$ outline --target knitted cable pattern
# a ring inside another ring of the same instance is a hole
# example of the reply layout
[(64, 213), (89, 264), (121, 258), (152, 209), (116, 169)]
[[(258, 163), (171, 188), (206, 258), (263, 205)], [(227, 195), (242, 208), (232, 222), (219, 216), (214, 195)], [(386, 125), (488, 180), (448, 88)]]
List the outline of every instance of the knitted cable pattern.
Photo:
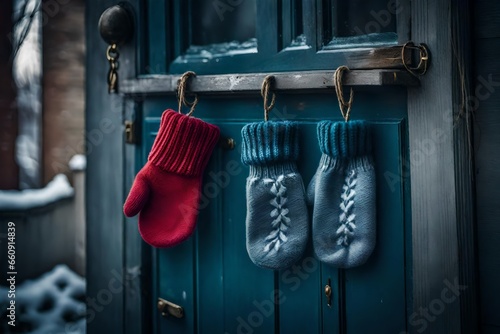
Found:
[[(288, 230), (291, 219), (287, 215), (290, 209), (286, 208), (287, 198), (287, 189), (283, 182), (285, 178), (285, 175), (280, 175), (276, 180), (270, 179), (265, 179), (264, 182), (269, 183), (273, 183), (270, 190), (274, 197), (269, 203), (275, 208), (271, 211), (270, 215), (273, 220), (271, 223), (273, 229), (265, 240), (267, 243), (264, 248), (264, 252), (268, 252), (272, 249), (278, 251), (281, 245), (288, 241), (288, 237), (284, 234)], [(291, 174), (287, 176), (293, 175)]]
[(340, 208), (341, 212), (339, 218), (339, 223), (340, 225), (336, 232), (337, 245), (341, 245), (345, 247), (349, 246), (350, 242), (354, 235), (354, 230), (356, 229), (355, 220), (355, 214), (353, 213), (354, 203), (354, 198), (356, 193), (355, 188), (357, 181), (357, 173), (353, 170), (346, 176), (344, 185), (343, 186), (343, 191), (341, 195), (341, 199)]

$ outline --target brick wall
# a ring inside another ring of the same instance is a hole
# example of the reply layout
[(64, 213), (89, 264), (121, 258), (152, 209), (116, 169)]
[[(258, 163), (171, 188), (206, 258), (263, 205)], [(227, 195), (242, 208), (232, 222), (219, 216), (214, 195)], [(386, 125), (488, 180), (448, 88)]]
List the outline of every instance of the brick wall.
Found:
[[(85, 54), (84, 34), (85, 0), (71, 0), (52, 8), (46, 8), (44, 14), (46, 18), (46, 23), (43, 27), (43, 179), (44, 185), (59, 173), (64, 173), (71, 177), (68, 162), (74, 154), (84, 154), (84, 76)], [(107, 75), (103, 72), (103, 81)]]

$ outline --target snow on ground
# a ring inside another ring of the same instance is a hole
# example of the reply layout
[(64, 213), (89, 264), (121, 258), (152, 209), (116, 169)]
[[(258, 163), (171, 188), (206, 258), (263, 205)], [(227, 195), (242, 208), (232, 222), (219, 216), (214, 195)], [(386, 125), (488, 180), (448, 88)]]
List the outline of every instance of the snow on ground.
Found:
[(65, 265), (58, 265), (51, 271), (34, 280), (26, 281), (16, 286), (15, 299), (16, 313), (15, 311), (16, 323), (15, 329), (8, 325), (7, 308), (9, 304), (8, 293), (8, 288), (0, 286), (0, 312), (2, 320), (0, 324), (0, 332), (8, 334), (13, 333), (50, 334), (70, 333), (74, 334), (85, 333), (85, 314), (86, 310), (85, 299), (85, 280), (73, 272)]
[(51, 182), (49, 182), (45, 188), (39, 189), (27, 189), (19, 191), (15, 190), (4, 190), (0, 191), (0, 211), (21, 210), (26, 210), (38, 207), (42, 207), (59, 200), (73, 196), (74, 190), (71, 186), (66, 176), (62, 174), (57, 174)]
[(69, 166), (72, 171), (84, 171), (86, 168), (86, 159), (85, 155), (77, 154), (79, 155), (74, 155), (69, 162)]

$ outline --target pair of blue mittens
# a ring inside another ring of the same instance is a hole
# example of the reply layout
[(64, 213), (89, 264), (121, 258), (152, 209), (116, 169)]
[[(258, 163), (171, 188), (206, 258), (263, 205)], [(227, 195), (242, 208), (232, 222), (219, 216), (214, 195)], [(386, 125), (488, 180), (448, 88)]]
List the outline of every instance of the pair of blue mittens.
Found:
[(363, 121), (336, 122), (324, 120), (317, 125), (318, 142), (322, 155), (316, 172), (307, 190), (307, 198), (302, 178), (297, 169), (296, 162), (299, 156), (298, 123), (286, 121), (250, 123), (242, 128), (242, 162), (251, 167), (246, 186), (247, 209), (246, 226), (246, 246), (250, 259), (258, 266), (275, 270), (288, 268), (303, 256), (309, 236), (309, 224), (307, 202), (313, 206), (312, 238), (315, 254), (320, 261), (341, 268), (351, 268), (365, 263), (375, 247), (376, 234), (375, 178), (369, 125)]

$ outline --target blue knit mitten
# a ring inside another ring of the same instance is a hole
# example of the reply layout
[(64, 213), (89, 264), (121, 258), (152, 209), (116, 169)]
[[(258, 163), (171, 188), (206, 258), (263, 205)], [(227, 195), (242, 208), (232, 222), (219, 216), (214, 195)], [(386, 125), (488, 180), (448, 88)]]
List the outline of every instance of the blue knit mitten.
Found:
[(242, 162), (251, 167), (246, 186), (247, 209), (246, 224), (246, 241), (247, 251), (251, 260), (258, 266), (275, 270), (287, 268), (300, 259), (305, 250), (308, 238), (308, 216), (303, 181), (297, 170), (296, 161), (299, 153), (298, 138), (298, 124), (294, 122), (274, 122), (270, 121), (247, 124), (242, 130)]
[(318, 141), (322, 155), (317, 171), (308, 188), (308, 200), (314, 204), (312, 229), (314, 250), (317, 257), (323, 262), (341, 268), (348, 268), (358, 266), (366, 262), (375, 247), (376, 237), (376, 209), (375, 176), (373, 164), (371, 141), (368, 123), (361, 121), (338, 122), (322, 121), (317, 126)]

